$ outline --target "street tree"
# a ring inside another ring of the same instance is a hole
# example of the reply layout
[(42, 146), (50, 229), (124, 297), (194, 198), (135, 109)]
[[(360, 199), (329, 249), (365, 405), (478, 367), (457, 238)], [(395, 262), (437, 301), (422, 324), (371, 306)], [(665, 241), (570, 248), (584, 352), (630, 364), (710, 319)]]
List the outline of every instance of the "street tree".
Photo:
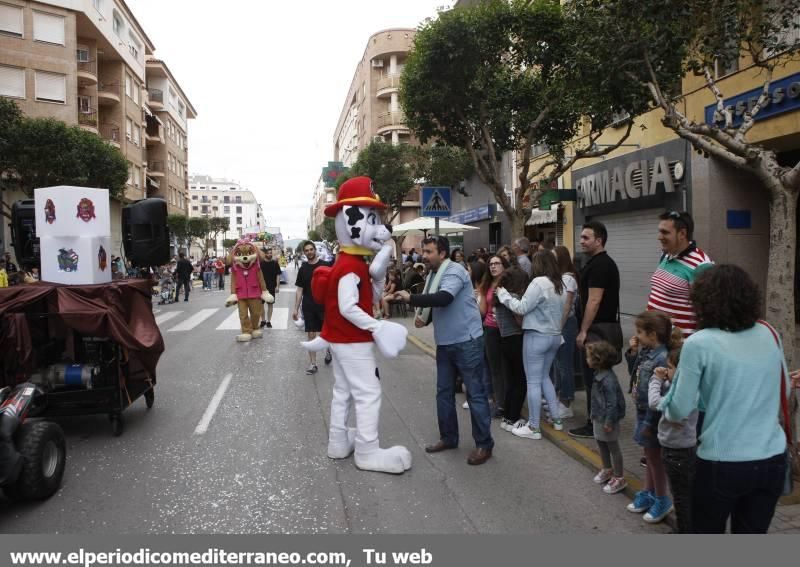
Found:
[[(799, 47), (795, 42), (800, 0), (684, 0), (665, 2), (658, 0), (569, 0), (566, 9), (583, 30), (584, 49), (597, 57), (601, 72), (616, 76), (625, 75), (646, 87), (653, 105), (663, 112), (662, 123), (704, 155), (729, 166), (753, 174), (752, 190), (761, 193), (769, 203), (770, 227), (766, 298), (766, 316), (781, 331), (788, 361), (794, 360), (795, 324), (796, 214), (800, 189), (800, 163), (782, 164), (775, 150), (752, 142), (752, 129), (759, 114), (770, 104), (772, 96), (770, 88), (775, 70), (795, 57)], [(760, 96), (737, 117), (736, 110), (726, 105), (723, 89), (716, 79), (715, 65), (725, 67), (738, 61), (753, 66), (750, 75), (758, 77)], [(681, 79), (687, 73), (700, 76), (717, 101), (716, 116), (711, 124), (684, 113)]]
[(335, 223), (334, 219), (329, 217), (325, 217), (322, 223), (315, 228), (316, 232), (318, 233), (322, 240), (329, 242), (335, 242), (337, 238), (335, 230)]
[(386, 218), (389, 223), (399, 214), (402, 203), (410, 191), (414, 189), (416, 179), (420, 177), (418, 168), (419, 160), (414, 147), (406, 144), (393, 145), (389, 143), (373, 141), (360, 152), (355, 162), (348, 171), (337, 178), (336, 186), (338, 190), (342, 183), (348, 179), (359, 176), (368, 176), (373, 180), (375, 191), (387, 206)]
[(30, 118), (22, 116), (12, 101), (3, 98), (0, 107), (0, 155), (0, 179), (4, 188), (20, 189), (32, 197), (34, 188), (58, 185), (69, 185), (106, 188), (112, 197), (121, 197), (129, 174), (127, 161), (120, 151), (95, 134), (50, 118)]
[(429, 147), (419, 148), (420, 158), (419, 170), (427, 185), (434, 186), (445, 186), (453, 188), (457, 188), (461, 182), (469, 179), (475, 172), (474, 163), (469, 153), (461, 147), (439, 144), (435, 144)]
[(195, 241), (200, 248), (204, 250), (204, 254), (207, 254), (207, 250), (208, 236), (210, 232), (210, 222), (208, 217), (189, 217), (187, 221), (187, 232), (190, 242)]
[(217, 239), (220, 233), (227, 233), (230, 229), (230, 221), (229, 217), (211, 217), (209, 220), (209, 233), (211, 237), (214, 241), (216, 246)]
[[(621, 112), (636, 113), (646, 102), (637, 82), (629, 86), (625, 77), (610, 77), (597, 72), (594, 60), (575, 48), (584, 35), (563, 12), (559, 0), (487, 0), (474, 6), (449, 10), (424, 23), (418, 32), (401, 78), (401, 101), (408, 124), (421, 141), (435, 140), (467, 150), (479, 179), (488, 186), (508, 216), (514, 235), (522, 235), (527, 215), (522, 206), (526, 198), (536, 199), (533, 187), (549, 186), (579, 160), (608, 154), (625, 141), (633, 124), (629, 122), (620, 137), (600, 150), (595, 144), (606, 127)], [(505, 152), (515, 152), (518, 168), (518, 186), (513, 202), (506, 192), (501, 162)], [(543, 158), (531, 154), (534, 145), (547, 147), (547, 156)]]
[(235, 246), (238, 241), (237, 239), (223, 239), (223, 248), (227, 251), (231, 249)]
[[(320, 234), (317, 229), (312, 229), (308, 231), (307, 238), (310, 241), (317, 242), (322, 241), (322, 238)], [(302, 248), (301, 246), (301, 250), (302, 252)]]
[(12, 133), (22, 119), (22, 114), (19, 108), (13, 100), (6, 98), (0, 97), (0, 175), (11, 167), (10, 161), (11, 139)]
[(167, 225), (171, 234), (175, 240), (176, 247), (180, 249), (181, 248), (187, 247), (189, 235), (188, 230), (188, 217), (183, 214), (168, 214), (167, 219)]

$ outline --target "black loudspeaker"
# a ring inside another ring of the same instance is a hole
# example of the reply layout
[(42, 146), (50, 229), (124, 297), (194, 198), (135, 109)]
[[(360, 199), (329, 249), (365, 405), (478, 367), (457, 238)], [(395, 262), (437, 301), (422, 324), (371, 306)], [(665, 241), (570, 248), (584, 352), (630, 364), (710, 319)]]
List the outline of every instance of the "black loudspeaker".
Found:
[(40, 267), (40, 254), (39, 239), (36, 235), (35, 216), (35, 200), (24, 200), (15, 202), (12, 206), (11, 221), (11, 229), (12, 243), (19, 269), (23, 269), (25, 265)]
[(170, 262), (170, 241), (167, 223), (167, 204), (165, 200), (157, 198), (148, 198), (123, 207), (122, 212), (122, 228), (123, 244), (126, 255), (133, 265), (139, 267), (157, 266)]

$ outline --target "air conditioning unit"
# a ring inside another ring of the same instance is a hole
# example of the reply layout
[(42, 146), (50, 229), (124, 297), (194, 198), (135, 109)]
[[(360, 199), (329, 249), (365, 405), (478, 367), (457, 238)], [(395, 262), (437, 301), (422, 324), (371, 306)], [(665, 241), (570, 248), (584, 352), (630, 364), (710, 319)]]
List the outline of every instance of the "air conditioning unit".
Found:
[(385, 62), (381, 59), (372, 59), (371, 64), (372, 68), (383, 68)]

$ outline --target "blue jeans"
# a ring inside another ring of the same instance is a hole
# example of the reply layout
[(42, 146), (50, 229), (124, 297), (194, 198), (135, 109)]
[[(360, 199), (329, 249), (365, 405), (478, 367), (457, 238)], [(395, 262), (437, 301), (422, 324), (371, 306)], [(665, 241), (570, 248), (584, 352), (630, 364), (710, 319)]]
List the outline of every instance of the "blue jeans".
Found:
[(484, 380), (484, 340), (482, 336), (461, 343), (437, 346), (436, 354), (437, 376), (437, 414), (441, 442), (454, 447), (459, 444), (459, 432), (455, 399), (455, 384), (457, 375), (461, 376), (466, 390), (472, 425), (472, 434), (477, 448), (492, 448), (494, 444), (490, 430), (491, 417)]
[(541, 415), (541, 400), (543, 394), (547, 402), (553, 419), (560, 419), (559, 408), (554, 386), (549, 376), (550, 370), (561, 342), (561, 335), (545, 335), (532, 330), (525, 330), (523, 340), (524, 365), (527, 383), (527, 395), (529, 415), (529, 423), (532, 428), (539, 428)]
[(577, 318), (573, 315), (568, 318), (562, 331), (562, 335), (565, 342), (559, 347), (555, 361), (556, 375), (556, 387), (560, 400), (565, 401), (570, 401), (574, 400), (575, 386), (575, 359), (576, 339), (578, 332)]
[(203, 275), (203, 285), (204, 289), (211, 289), (212, 285), (211, 283), (213, 274), (210, 272), (203, 272), (202, 277)]

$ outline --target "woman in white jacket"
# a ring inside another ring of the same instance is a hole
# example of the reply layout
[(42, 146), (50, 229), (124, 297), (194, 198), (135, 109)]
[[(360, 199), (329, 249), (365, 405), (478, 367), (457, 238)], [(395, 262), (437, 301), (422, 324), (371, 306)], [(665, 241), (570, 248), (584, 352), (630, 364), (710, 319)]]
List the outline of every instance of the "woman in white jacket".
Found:
[(529, 422), (512, 430), (513, 435), (531, 439), (541, 439), (540, 419), (541, 415), (541, 401), (543, 395), (552, 411), (553, 427), (557, 430), (563, 429), (555, 390), (549, 375), (555, 356), (562, 341), (561, 332), (561, 320), (567, 296), (555, 257), (549, 252), (538, 252), (533, 256), (532, 263), (533, 278), (521, 300), (514, 299), (504, 288), (497, 288), (497, 299), (512, 311), (523, 316), (522, 327), (524, 331), (523, 344), (524, 362), (527, 384), (527, 396), (529, 411)]

